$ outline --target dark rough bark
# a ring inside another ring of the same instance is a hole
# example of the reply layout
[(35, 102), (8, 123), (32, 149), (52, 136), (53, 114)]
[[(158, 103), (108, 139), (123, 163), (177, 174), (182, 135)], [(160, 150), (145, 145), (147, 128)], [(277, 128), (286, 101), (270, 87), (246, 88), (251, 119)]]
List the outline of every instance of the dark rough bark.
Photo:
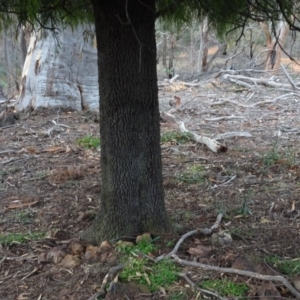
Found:
[(156, 65), (155, 22), (155, 0), (132, 0), (128, 1), (120, 0), (93, 0), (92, 4), (95, 12), (95, 17), (98, 53), (100, 96), (100, 121), (102, 186), (100, 211), (92, 226), (84, 233), (83, 237), (87, 242), (98, 243), (102, 240), (131, 236), (144, 232), (161, 233), (171, 231), (165, 208), (162, 181), (162, 168), (160, 150), (160, 135), (158, 97)]

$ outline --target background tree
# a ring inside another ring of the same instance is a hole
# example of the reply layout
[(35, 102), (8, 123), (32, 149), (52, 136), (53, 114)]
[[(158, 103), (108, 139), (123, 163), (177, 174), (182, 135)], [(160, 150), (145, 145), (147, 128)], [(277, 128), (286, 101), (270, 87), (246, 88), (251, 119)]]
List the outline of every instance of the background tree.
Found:
[(21, 1), (8, 1), (0, 3), (1, 20), (8, 23), (11, 19), (9, 12), (17, 14), (20, 22), (30, 21), (35, 24), (54, 30), (59, 22), (77, 24), (83, 20), (94, 21), (97, 40), (99, 73), (100, 101), (101, 170), (102, 174), (101, 206), (100, 211), (92, 226), (83, 236), (86, 241), (96, 243), (102, 240), (137, 234), (146, 231), (162, 233), (171, 231), (164, 204), (162, 181), (162, 168), (160, 152), (160, 137), (156, 62), (155, 19), (163, 17), (170, 21), (187, 22), (190, 18), (193, 11), (204, 17), (221, 33), (233, 27), (240, 27), (243, 35), (243, 29), (250, 18), (257, 21), (279, 20), (283, 17), (291, 28), (299, 30), (295, 19), (289, 17), (298, 12), (293, 1), (287, 0), (228, 1), (220, 0), (209, 1), (203, 0), (156, 0), (93, 0), (89, 2), (77, 0), (69, 1), (49, 1), (23, 0)]

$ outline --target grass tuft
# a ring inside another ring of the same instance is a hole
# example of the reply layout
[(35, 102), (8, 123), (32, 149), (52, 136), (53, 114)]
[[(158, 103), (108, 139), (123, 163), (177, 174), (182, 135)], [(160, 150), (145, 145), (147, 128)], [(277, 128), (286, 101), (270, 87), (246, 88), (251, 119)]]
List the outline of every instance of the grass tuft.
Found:
[(0, 244), (10, 246), (8, 245), (17, 244), (22, 244), (28, 242), (28, 241), (37, 240), (41, 239), (45, 237), (45, 233), (41, 233), (35, 232), (31, 233), (28, 232), (24, 233), (14, 233), (4, 234), (0, 234)]
[(170, 131), (163, 133), (161, 136), (161, 143), (168, 143), (179, 144), (183, 144), (188, 143), (191, 139), (191, 134), (187, 132), (184, 133), (175, 131)]
[(81, 138), (77, 140), (78, 144), (83, 147), (87, 149), (95, 149), (100, 147), (100, 139), (99, 137), (87, 136), (82, 138)]
[(157, 250), (155, 245), (151, 242), (141, 241), (136, 245), (132, 246), (120, 247), (119, 250), (123, 255), (123, 259), (126, 263), (126, 267), (122, 271), (119, 276), (120, 280), (126, 282), (134, 281), (140, 284), (146, 285), (151, 292), (159, 290), (160, 287), (165, 287), (171, 284), (177, 280), (178, 276), (179, 268), (172, 262), (168, 260), (163, 260), (157, 263), (153, 263), (147, 259), (142, 254), (148, 255), (153, 251)]
[(216, 292), (222, 296), (233, 296), (239, 298), (245, 298), (246, 293), (248, 292), (250, 288), (244, 283), (237, 283), (224, 279), (217, 279), (211, 280), (213, 279), (209, 279), (202, 282), (201, 283), (201, 288), (210, 290)]

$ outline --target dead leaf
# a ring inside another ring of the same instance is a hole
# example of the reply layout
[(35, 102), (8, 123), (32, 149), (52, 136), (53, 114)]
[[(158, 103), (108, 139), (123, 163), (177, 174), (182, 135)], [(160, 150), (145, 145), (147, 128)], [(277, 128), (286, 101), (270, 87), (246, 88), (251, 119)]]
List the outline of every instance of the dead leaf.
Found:
[(298, 274), (299, 275), (295, 275), (291, 280), (291, 281), (296, 289), (299, 291), (300, 291), (300, 275)]
[(30, 299), (26, 296), (31, 294), (29, 293), (24, 293), (20, 294), (17, 298), (17, 300), (25, 300)]
[(70, 247), (71, 253), (72, 255), (76, 255), (80, 256), (84, 253), (85, 249), (85, 247), (83, 243), (79, 241), (75, 240), (71, 242)]
[(48, 152), (59, 153), (66, 152), (66, 149), (58, 146), (59, 147), (55, 146), (57, 147), (50, 147), (42, 150), (41, 152)]
[(43, 252), (39, 254), (37, 258), (39, 263), (43, 262), (47, 262), (47, 252)]
[(236, 258), (232, 265), (233, 270), (234, 269), (243, 270), (254, 272), (255, 272), (254, 268), (253, 267), (253, 263), (252, 263), (247, 259), (244, 257), (240, 257), (240, 256)]
[(32, 201), (34, 202), (24, 203), (16, 204), (12, 204), (7, 207), (9, 209), (15, 209), (25, 207), (34, 205), (40, 201)]
[(281, 299), (281, 295), (273, 284), (274, 283), (269, 282), (267, 283), (262, 283), (262, 284), (259, 289), (257, 294), (259, 298), (259, 300), (276, 300)]
[(89, 245), (86, 249), (85, 255), (85, 259), (89, 261), (93, 261), (97, 259), (98, 258), (99, 248), (95, 246)]
[(47, 254), (46, 259), (47, 262), (60, 263), (64, 258), (67, 254), (66, 250), (64, 248), (60, 247), (55, 247), (51, 249), (50, 250)]
[(211, 248), (209, 247), (207, 247), (200, 245), (196, 247), (191, 247), (188, 249), (188, 253), (194, 256), (204, 258), (209, 256), (211, 251)]
[(74, 256), (70, 254), (67, 254), (61, 262), (60, 266), (64, 267), (68, 269), (72, 269), (80, 265), (81, 264), (81, 260), (77, 257)]
[(146, 242), (150, 243), (152, 241), (151, 234), (149, 233), (145, 233), (136, 237), (136, 243), (142, 242)]
[(227, 245), (232, 244), (233, 241), (232, 238), (230, 234), (223, 231), (220, 231), (220, 232), (212, 234), (211, 241), (213, 246), (222, 245)]
[(107, 251), (112, 249), (112, 245), (107, 241), (103, 241), (100, 246), (100, 250), (103, 251)]
[(115, 244), (117, 244), (117, 246), (122, 247), (130, 247), (134, 246), (134, 243), (127, 241), (119, 241)]

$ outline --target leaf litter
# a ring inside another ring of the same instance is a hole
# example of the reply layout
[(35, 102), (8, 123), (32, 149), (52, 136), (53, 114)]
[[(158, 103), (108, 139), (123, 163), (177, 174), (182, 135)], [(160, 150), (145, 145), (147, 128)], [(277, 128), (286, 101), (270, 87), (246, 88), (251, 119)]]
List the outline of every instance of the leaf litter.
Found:
[[(299, 107), (297, 97), (283, 98), (277, 102), (256, 105), (252, 104), (278, 97), (282, 92), (274, 89), (258, 89), (253, 97), (253, 91), (227, 92), (223, 82), (218, 88), (206, 82), (196, 87), (160, 88), (160, 100), (161, 110), (168, 112), (184, 123), (192, 132), (211, 138), (219, 138), (229, 148), (226, 153), (214, 153), (201, 144), (190, 141), (177, 143), (173, 141), (162, 143), (163, 171), (167, 210), (179, 237), (192, 229), (212, 227), (220, 211), (224, 217), (214, 233), (231, 236), (231, 243), (212, 243), (212, 235), (197, 234), (184, 240), (175, 254), (184, 259), (210, 265), (254, 272), (267, 275), (279, 275), (276, 266), (266, 262), (265, 257), (272, 255), (285, 259), (299, 259), (299, 165)], [(100, 155), (98, 149), (85, 149), (76, 142), (83, 136), (99, 136), (99, 124), (87, 114), (61, 109), (58, 116), (56, 109), (35, 111), (29, 115), (21, 114), (16, 125), (1, 129), (0, 162), (0, 234), (26, 234), (26, 241), (3, 244), (0, 249), (0, 299), (91, 299), (101, 288), (101, 284), (110, 268), (118, 265), (118, 254), (114, 246), (107, 242), (97, 247), (82, 244), (73, 237), (82, 230), (88, 227), (99, 206), (100, 182)], [(171, 287), (162, 287), (155, 293), (144, 296), (139, 287), (129, 287), (137, 296), (131, 295), (132, 299), (157, 299), (160, 293), (166, 297), (175, 291), (183, 293), (187, 299), (196, 299), (195, 293), (185, 279), (187, 273), (195, 285), (200, 284), (205, 273), (202, 269), (184, 266), (185, 275), (178, 278), (177, 282)], [(294, 298), (288, 289), (276, 282), (263, 282), (258, 279), (214, 272), (213, 278), (221, 278), (247, 284), (250, 288), (248, 295), (264, 299), (269, 292), (275, 297)], [(169, 253), (172, 249), (171, 240), (165, 237), (157, 241), (158, 251), (149, 258)], [(160, 124), (162, 134), (176, 129), (173, 124), (166, 122)], [(53, 131), (53, 119), (66, 126)], [(193, 180), (182, 180), (182, 174), (193, 176)], [(35, 233), (45, 233), (44, 237), (35, 238)], [(128, 292), (124, 286), (119, 286), (123, 293)], [(233, 132), (250, 133), (240, 135)]]

